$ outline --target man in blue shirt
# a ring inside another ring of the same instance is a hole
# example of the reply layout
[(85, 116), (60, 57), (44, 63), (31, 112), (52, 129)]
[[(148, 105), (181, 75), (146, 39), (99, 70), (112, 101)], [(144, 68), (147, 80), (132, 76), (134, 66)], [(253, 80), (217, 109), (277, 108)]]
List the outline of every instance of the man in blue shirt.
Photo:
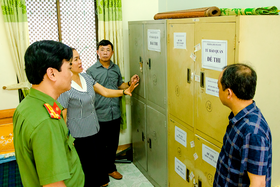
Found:
[(213, 186), (217, 187), (246, 186), (252, 187), (256, 186), (271, 187), (272, 148), (272, 142), (270, 129), (265, 119), (253, 99), (255, 94), (257, 78), (256, 72), (250, 67), (244, 64), (231, 64), (233, 65), (226, 66), (219, 76), (218, 84), (219, 90), (219, 98), (224, 105), (230, 108), (232, 112), (229, 116), (229, 121), (223, 141), (223, 146), (219, 155), (216, 170), (215, 178)]

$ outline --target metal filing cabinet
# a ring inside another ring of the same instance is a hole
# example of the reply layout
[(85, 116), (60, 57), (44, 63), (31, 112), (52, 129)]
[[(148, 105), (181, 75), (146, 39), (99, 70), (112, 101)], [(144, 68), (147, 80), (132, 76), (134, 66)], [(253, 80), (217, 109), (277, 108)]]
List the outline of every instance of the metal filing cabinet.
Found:
[[(222, 104), (217, 93), (216, 97), (206, 92), (208, 88), (209, 89), (211, 85), (208, 85), (209, 81), (217, 81), (221, 71), (202, 67), (202, 49), (195, 53), (196, 57), (194, 73), (199, 76), (199, 80), (195, 81), (195, 126), (196, 131), (195, 133), (203, 137), (212, 142), (220, 147), (222, 143), (228, 121), (228, 117), (230, 110)], [(218, 22), (204, 21), (200, 21), (195, 23), (195, 45), (202, 42), (203, 39), (212, 40), (210, 44), (214, 45), (214, 44), (218, 45), (220, 41), (226, 43), (227, 52), (223, 51), (225, 53), (227, 62), (225, 62), (225, 65), (233, 64), (235, 60), (234, 56), (235, 52), (235, 33), (236, 27), (235, 23), (227, 19), (223, 19)], [(211, 59), (213, 64), (216, 53), (212, 53), (213, 55), (212, 59)], [(216, 88), (217, 92), (217, 83), (213, 83)], [(213, 47), (215, 49), (212, 45), (209, 50)], [(209, 48), (205, 48), (205, 50)]]
[[(189, 57), (193, 51), (194, 41), (194, 23), (184, 24), (178, 24), (171, 22), (173, 21), (168, 20), (167, 25), (168, 38), (167, 42), (168, 42), (167, 48), (168, 48), (167, 54), (168, 58), (167, 65), (168, 73), (167, 71), (168, 81), (168, 113), (181, 120), (184, 124), (190, 126), (188, 127), (194, 128), (194, 82), (191, 77), (194, 69), (194, 61)], [(181, 34), (186, 33), (186, 46), (181, 48), (174, 46), (174, 42), (178, 42), (174, 38), (174, 34)]]
[[(184, 19), (182, 20), (167, 20), (167, 38), (168, 58), (167, 65), (168, 69), (167, 73), (168, 79), (168, 112), (172, 119), (168, 121), (168, 128), (172, 128), (174, 125), (171, 121), (180, 121), (182, 128), (186, 128), (192, 136), (188, 136), (187, 145), (193, 144), (194, 147), (187, 152), (188, 155), (184, 163), (192, 163), (192, 171), (187, 168), (181, 173), (187, 173), (185, 179), (177, 173), (180, 173), (174, 169), (174, 159), (178, 162), (174, 153), (173, 143), (168, 143), (168, 167), (169, 183), (170, 187), (181, 185), (188, 186), (194, 186), (195, 183), (198, 186), (207, 186), (213, 179), (215, 172), (215, 167), (209, 164), (209, 160), (202, 160), (202, 150), (208, 150), (205, 142), (203, 147), (194, 135), (203, 137), (209, 141), (214, 142), (213, 146), (217, 145), (218, 151), (222, 144), (222, 140), (227, 122), (227, 117), (230, 111), (224, 107), (217, 96), (209, 95), (206, 91), (206, 78), (218, 79), (220, 71), (210, 70), (202, 67), (201, 56), (201, 49), (196, 52), (194, 46), (201, 42), (202, 39), (214, 40), (227, 40), (223, 36), (221, 28), (232, 30), (227, 25), (211, 26), (198, 22), (199, 19)], [(176, 142), (173, 135), (168, 134), (168, 142)], [(233, 44), (229, 50), (234, 54)], [(234, 40), (232, 40), (229, 44), (232, 44)], [(206, 32), (207, 29), (210, 33)], [(178, 181), (181, 181), (178, 185)]]
[[(190, 163), (194, 163), (194, 173), (193, 182), (197, 187), (206, 186), (212, 186), (215, 172), (215, 161), (222, 145), (223, 136), (226, 130), (228, 123), (228, 117), (230, 110), (221, 103), (218, 96), (217, 82), (222, 66), (238, 62), (247, 63), (253, 67), (256, 71), (258, 76), (258, 81), (256, 95), (254, 99), (264, 115), (271, 129), (273, 138), (273, 149), (274, 153), (272, 177), (272, 186), (280, 185), (280, 180), (277, 174), (279, 173), (280, 161), (276, 159), (280, 156), (280, 150), (275, 143), (280, 141), (280, 137), (276, 134), (279, 130), (279, 118), (276, 118), (278, 109), (276, 108), (280, 103), (280, 89), (278, 81), (280, 78), (279, 70), (280, 48), (280, 39), (279, 35), (280, 31), (280, 16), (225, 16), (223, 17), (199, 18), (179, 19), (167, 20), (167, 42), (168, 110), (169, 116), (172, 116), (172, 120), (179, 123), (195, 135), (194, 140), (186, 140), (195, 142), (194, 153), (192, 157), (188, 157)], [(186, 179), (180, 184), (172, 182), (182, 176), (175, 173), (174, 166), (175, 155), (172, 141), (176, 143), (173, 135), (168, 132), (168, 139), (169, 145), (168, 149), (169, 183), (170, 186), (186, 186)], [(173, 128), (174, 124), (171, 120), (168, 120), (168, 129)], [(184, 163), (182, 159), (180, 161)]]
[(131, 101), (132, 105), (131, 109), (133, 125), (132, 124), (132, 129), (133, 149), (133, 158), (134, 162), (137, 162), (138, 167), (144, 168), (142, 169), (146, 171), (147, 171), (147, 144), (145, 140), (146, 134), (146, 104), (138, 99), (134, 99), (132, 96)]
[(168, 172), (169, 180), (169, 186), (172, 187), (180, 186), (189, 187), (193, 187), (192, 175), (194, 177), (195, 170), (194, 163), (193, 155), (195, 152), (194, 144), (194, 140), (195, 136), (192, 129), (181, 124), (176, 120), (174, 120), (174, 116), (169, 115), (168, 126), (168, 152), (170, 153), (168, 157), (168, 161), (169, 173)]
[[(212, 70), (202, 67), (201, 56), (201, 50), (195, 51), (194, 45), (201, 44), (202, 39), (215, 40), (228, 40), (228, 49), (227, 64), (234, 63), (234, 52), (235, 24), (213, 23), (202, 23), (198, 21), (193, 22), (193, 19), (186, 19), (182, 20), (168, 20), (167, 24), (168, 32), (168, 104), (168, 112), (183, 121), (185, 125), (195, 128), (197, 135), (206, 136), (217, 144), (221, 146), (225, 128), (223, 124), (227, 123), (227, 116), (230, 110), (223, 106), (218, 97), (206, 93), (206, 78), (218, 79), (220, 71)], [(177, 36), (185, 33), (186, 46), (181, 48), (174, 43), (178, 42)], [(191, 54), (196, 55), (195, 60), (191, 59)], [(229, 39), (227, 39), (228, 36), (233, 36)]]
[(140, 77), (140, 84), (135, 90), (131, 99), (131, 113), (132, 133), (133, 155), (133, 162), (146, 177), (150, 180), (153, 185), (163, 187), (167, 186), (167, 104), (166, 61), (166, 21), (139, 21), (135, 22), (129, 22), (129, 42), (130, 64), (130, 75), (138, 74)]
[(192, 183), (197, 184), (198, 187), (212, 187), (213, 185), (214, 180), (214, 176), (216, 169), (217, 160), (221, 149), (215, 145), (208, 141), (197, 135), (195, 135), (195, 164), (195, 176)]

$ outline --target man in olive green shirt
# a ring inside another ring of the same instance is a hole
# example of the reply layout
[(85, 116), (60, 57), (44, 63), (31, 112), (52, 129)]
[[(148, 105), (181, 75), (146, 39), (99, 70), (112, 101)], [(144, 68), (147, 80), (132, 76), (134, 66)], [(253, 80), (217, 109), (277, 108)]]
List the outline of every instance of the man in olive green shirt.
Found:
[(19, 105), (16, 110), (13, 118), (14, 128), (14, 141), (16, 157), (20, 172), (23, 185), (27, 187), (36, 187), (40, 186), (49, 187), (84, 187), (84, 174), (82, 170), (81, 164), (73, 143), (74, 139), (70, 134), (61, 114), (62, 106), (56, 100), (60, 94), (71, 88), (71, 71), (72, 49), (61, 43), (53, 41), (40, 41), (32, 44), (27, 50), (25, 54), (25, 64), (27, 77), (32, 86), (30, 93)]

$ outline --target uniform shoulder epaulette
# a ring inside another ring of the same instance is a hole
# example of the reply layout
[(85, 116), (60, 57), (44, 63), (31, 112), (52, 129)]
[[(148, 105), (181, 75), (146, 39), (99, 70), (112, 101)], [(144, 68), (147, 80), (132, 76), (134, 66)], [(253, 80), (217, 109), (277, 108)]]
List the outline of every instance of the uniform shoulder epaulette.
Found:
[(61, 114), (61, 110), (60, 109), (54, 101), (54, 105), (52, 107), (50, 104), (46, 103), (45, 102), (44, 106), (47, 110), (51, 118), (57, 119), (61, 119), (60, 114)]

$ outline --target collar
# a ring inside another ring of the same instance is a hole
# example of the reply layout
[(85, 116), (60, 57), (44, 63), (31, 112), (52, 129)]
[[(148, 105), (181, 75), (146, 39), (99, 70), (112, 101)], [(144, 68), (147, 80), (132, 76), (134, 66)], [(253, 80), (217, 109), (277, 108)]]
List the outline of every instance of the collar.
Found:
[(238, 121), (242, 119), (247, 115), (256, 109), (256, 104), (254, 100), (252, 101), (254, 102), (243, 109), (235, 116), (234, 116), (233, 112), (231, 112), (228, 118), (230, 123), (233, 124), (237, 123)]
[[(98, 58), (96, 63), (97, 69), (99, 67), (103, 67), (104, 68), (102, 64), (100, 62)], [(113, 67), (114, 65), (114, 64), (110, 59), (110, 64), (108, 68), (109, 69)]]
[(52, 107), (55, 102), (57, 105), (60, 109), (62, 111), (63, 108), (61, 104), (50, 96), (36, 89), (32, 88), (30, 88), (29, 98), (30, 97), (32, 97), (42, 101), (45, 103), (47, 103), (51, 105)]
[(80, 72), (79, 76), (82, 86), (82, 88), (74, 81), (72, 79), (71, 83), (71, 87), (79, 91), (83, 92), (87, 92), (87, 85), (85, 79), (81, 73)]

